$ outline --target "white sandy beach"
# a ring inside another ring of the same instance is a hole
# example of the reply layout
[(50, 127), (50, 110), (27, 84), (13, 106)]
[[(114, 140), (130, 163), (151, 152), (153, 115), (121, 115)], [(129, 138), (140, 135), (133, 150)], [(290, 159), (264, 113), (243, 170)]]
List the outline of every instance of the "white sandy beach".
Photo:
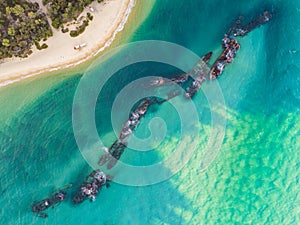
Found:
[[(31, 76), (41, 73), (51, 71), (76, 65), (89, 59), (102, 50), (112, 41), (117, 32), (121, 30), (128, 17), (130, 11), (134, 4), (134, 0), (106, 0), (102, 3), (95, 2), (91, 4), (93, 12), (87, 7), (81, 15), (86, 15), (87, 12), (90, 12), (94, 18), (89, 24), (84, 33), (74, 38), (70, 37), (69, 33), (63, 33), (54, 29), (53, 30), (53, 36), (46, 41), (49, 47), (46, 49), (39, 51), (34, 48), (33, 53), (26, 59), (16, 58), (10, 59), (4, 62), (0, 63), (0, 87)], [(74, 46), (75, 46), (86, 42), (86, 46), (78, 50), (74, 50)]]

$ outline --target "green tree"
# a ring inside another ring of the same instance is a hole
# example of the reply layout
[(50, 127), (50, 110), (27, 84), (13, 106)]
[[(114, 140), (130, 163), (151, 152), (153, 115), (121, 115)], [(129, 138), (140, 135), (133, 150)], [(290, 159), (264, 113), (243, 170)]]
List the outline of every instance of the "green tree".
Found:
[(9, 14), (7, 15), (11, 14), (12, 10), (8, 5), (6, 8), (6, 14)]
[(16, 4), (18, 5), (16, 5), (12, 8), (12, 12), (17, 16), (23, 15), (24, 13), (24, 8), (20, 5)]
[(2, 45), (8, 47), (10, 46), (10, 42), (9, 39), (5, 38), (2, 40)]
[(36, 17), (36, 14), (34, 12), (30, 11), (31, 12), (27, 12), (29, 13), (27, 14), (30, 19), (31, 17), (31, 19)]
[(15, 29), (13, 27), (9, 27), (8, 30), (8, 35), (13, 36), (15, 35)]

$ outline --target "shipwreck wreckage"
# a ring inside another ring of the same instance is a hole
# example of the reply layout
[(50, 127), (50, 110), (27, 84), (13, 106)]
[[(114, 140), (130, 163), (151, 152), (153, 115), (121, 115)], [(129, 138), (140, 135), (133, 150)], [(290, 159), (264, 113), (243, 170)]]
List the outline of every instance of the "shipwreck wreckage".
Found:
[[(233, 62), (237, 52), (240, 48), (240, 45), (237, 40), (237, 37), (243, 37), (253, 30), (270, 21), (272, 14), (268, 11), (264, 11), (263, 13), (253, 20), (243, 26), (242, 21), (243, 17), (239, 17), (229, 29), (222, 40), (222, 45), (223, 51), (214, 63), (211, 68), (208, 65), (213, 53), (209, 52), (203, 56), (199, 62), (191, 70), (195, 76), (191, 77), (189, 73), (181, 74), (168, 79), (161, 77), (155, 79), (148, 84), (151, 88), (177, 84), (188, 84), (188, 86), (185, 90), (184, 96), (189, 99), (195, 95), (201, 86), (202, 83), (208, 79), (212, 80), (218, 78), (222, 73), (224, 69), (228, 64)], [(149, 97), (142, 99), (137, 107), (131, 113), (128, 119), (124, 124), (118, 138), (110, 147), (106, 149), (106, 154), (102, 155), (98, 162), (98, 166), (104, 166), (106, 163), (106, 168), (109, 170), (115, 166), (127, 147), (127, 139), (134, 131), (138, 126), (141, 120), (146, 114), (151, 105), (162, 104), (183, 93), (181, 90), (168, 92), (168, 98), (161, 100), (155, 97)], [(109, 182), (113, 178), (99, 170), (95, 170), (88, 175), (77, 190), (72, 199), (74, 204), (79, 204), (89, 198), (93, 202), (103, 186), (109, 187)], [(67, 196), (66, 191), (73, 185), (67, 185), (66, 187), (57, 191), (53, 194), (42, 200), (37, 202), (32, 205), (32, 211), (38, 216), (44, 218), (48, 216), (44, 211), (59, 204), (65, 200)]]

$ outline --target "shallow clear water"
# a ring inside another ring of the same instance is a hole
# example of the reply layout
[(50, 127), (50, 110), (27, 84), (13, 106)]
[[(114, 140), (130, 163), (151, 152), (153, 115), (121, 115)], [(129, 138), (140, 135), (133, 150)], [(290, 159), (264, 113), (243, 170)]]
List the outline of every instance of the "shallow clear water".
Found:
[[(79, 152), (72, 129), (72, 104), (75, 91), (81, 75), (79, 74), (53, 82), (37, 80), (1, 90), (1, 110), (2, 120), (0, 132), (0, 163), (1, 213), (0, 220), (1, 224), (210, 224), (300, 224), (299, 174), (300, 170), (299, 108), (300, 104), (299, 78), (300, 30), (300, 1), (294, 1), (234, 1), (182, 1), (166, 0), (157, 2), (150, 16), (133, 35), (132, 41), (151, 39), (156, 39), (173, 42), (188, 48), (200, 56), (213, 49), (215, 56), (221, 51), (220, 43), (224, 33), (238, 15), (243, 14), (246, 18), (252, 18), (265, 9), (274, 9), (273, 19), (269, 24), (254, 31), (240, 40), (241, 46), (234, 63), (228, 66), (218, 81), (221, 87), (226, 104), (227, 123), (225, 137), (220, 151), (215, 160), (206, 171), (199, 172), (199, 166), (211, 127), (209, 105), (203, 93), (198, 93), (194, 100), (199, 116), (199, 129), (200, 137), (197, 150), (186, 166), (178, 173), (166, 181), (146, 187), (133, 187), (112, 183), (110, 188), (102, 190), (95, 202), (91, 203), (87, 201), (77, 207), (72, 204), (70, 198), (59, 206), (48, 210), (49, 217), (45, 219), (35, 217), (31, 212), (31, 202), (42, 199), (66, 184), (73, 183), (75, 187), (69, 191), (70, 196), (91, 169)], [(162, 64), (146, 62), (125, 68), (117, 73), (106, 85), (103, 93), (99, 96), (96, 111), (96, 120), (98, 131), (108, 143), (114, 139), (109, 118), (114, 97), (122, 87), (137, 78), (150, 75), (169, 75), (179, 72), (176, 68)], [(144, 153), (127, 150), (122, 157), (123, 161), (137, 165), (149, 165), (172, 155), (179, 141), (178, 129), (180, 125), (177, 113), (168, 103), (161, 107), (152, 109), (139, 126), (136, 135), (140, 137), (146, 137), (150, 134), (147, 125), (152, 118), (159, 116), (165, 119), (169, 129), (166, 138), (155, 150)], [(28, 92), (39, 87), (35, 97)]]

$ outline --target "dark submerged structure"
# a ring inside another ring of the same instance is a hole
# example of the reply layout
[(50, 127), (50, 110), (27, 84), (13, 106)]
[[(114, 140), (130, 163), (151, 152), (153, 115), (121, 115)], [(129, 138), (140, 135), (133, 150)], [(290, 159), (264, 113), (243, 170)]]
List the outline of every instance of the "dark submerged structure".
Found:
[(236, 55), (236, 53), (240, 48), (240, 44), (237, 42), (236, 37), (242, 37), (246, 35), (253, 30), (259, 27), (268, 22), (271, 18), (272, 17), (270, 12), (268, 11), (264, 11), (263, 13), (253, 20), (247, 24), (243, 26), (242, 27), (242, 22), (243, 18), (241, 17), (238, 18), (225, 35), (225, 36), (222, 40), (222, 46), (224, 50), (221, 55), (216, 61), (212, 67), (212, 68), (210, 72), (210, 78), (211, 80), (215, 79), (222, 74), (223, 71), (226, 66), (230, 63), (232, 63)]
[(76, 204), (80, 203), (84, 201), (89, 198), (92, 201), (94, 201), (96, 197), (96, 196), (103, 186), (107, 184), (107, 178), (105, 174), (99, 170), (94, 170), (92, 173), (87, 176), (85, 180), (80, 186), (77, 192), (73, 198), (73, 202)]
[(68, 185), (64, 188), (55, 192), (55, 193), (40, 201), (33, 204), (32, 208), (32, 212), (36, 213), (37, 215), (38, 216), (44, 218), (48, 217), (48, 215), (47, 214), (42, 211), (44, 211), (51, 207), (53, 207), (56, 205), (57, 205), (66, 199), (67, 195), (66, 190), (70, 188), (73, 185), (69, 184), (71, 185)]
[[(266, 11), (247, 24), (242, 27), (242, 17), (238, 18), (225, 35), (222, 41), (223, 52), (216, 60), (211, 69), (208, 65), (208, 63), (212, 55), (212, 51), (205, 54), (189, 73), (181, 74), (170, 79), (165, 79), (161, 77), (152, 81), (147, 85), (153, 88), (170, 85), (178, 84), (182, 86), (187, 83), (188, 85), (185, 91), (185, 97), (190, 100), (197, 92), (203, 83), (207, 78), (213, 80), (219, 77), (227, 64), (232, 63), (240, 46), (235, 37), (243, 37), (256, 28), (264, 24), (270, 20), (272, 16), (270, 12)], [(166, 99), (159, 100), (157, 97), (149, 97), (141, 100), (140, 104), (130, 113), (129, 118), (122, 127), (120, 134), (117, 140), (106, 150), (106, 154), (102, 155), (98, 162), (99, 166), (104, 166), (107, 162), (107, 169), (110, 169), (114, 167), (124, 152), (124, 151), (127, 146), (127, 139), (137, 127), (142, 119), (146, 114), (150, 106), (156, 104), (161, 104), (181, 94), (181, 90), (177, 89), (168, 93)], [(108, 181), (113, 179), (99, 170), (95, 170), (90, 174), (88, 175), (78, 189), (73, 199), (73, 203), (77, 204), (81, 203), (87, 199), (94, 201), (97, 195), (104, 185), (108, 187)], [(40, 201), (35, 203), (32, 207), (32, 211), (41, 217), (46, 218), (48, 215), (42, 211), (44, 211), (64, 201), (67, 196), (66, 190), (71, 187), (70, 184), (69, 186)]]

